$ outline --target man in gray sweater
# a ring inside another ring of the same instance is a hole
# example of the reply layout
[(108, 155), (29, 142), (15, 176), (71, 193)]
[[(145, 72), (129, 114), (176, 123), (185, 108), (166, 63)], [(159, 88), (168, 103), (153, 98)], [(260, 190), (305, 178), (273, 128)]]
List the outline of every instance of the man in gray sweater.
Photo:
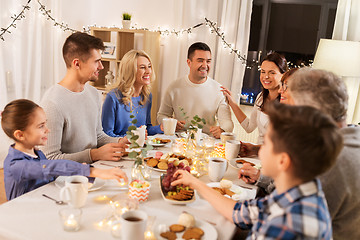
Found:
[(102, 130), (101, 121), (101, 102), (99, 94), (95, 88), (86, 83), (89, 81), (98, 81), (99, 71), (103, 69), (100, 52), (104, 47), (102, 40), (93, 36), (84, 33), (76, 32), (68, 37), (65, 42), (63, 48), (63, 55), (67, 68), (67, 72), (64, 78), (57, 84), (48, 89), (42, 99), (41, 104), (45, 111), (48, 119), (48, 127), (50, 130), (48, 137), (48, 144), (42, 149), (48, 159), (66, 159), (73, 160), (78, 162), (91, 163), (97, 160), (109, 160), (116, 161), (120, 159), (128, 142), (126, 138), (115, 138), (107, 136)]
[[(291, 97), (296, 105), (306, 105), (315, 107), (328, 114), (335, 120), (340, 128), (344, 141), (344, 147), (338, 157), (335, 165), (327, 172), (320, 177), (321, 184), (327, 201), (330, 214), (332, 219), (333, 235), (333, 239), (360, 239), (360, 159), (360, 127), (346, 125), (346, 114), (348, 106), (348, 96), (345, 84), (340, 78), (329, 72), (307, 68), (303, 68), (294, 73), (288, 80), (288, 89), (283, 91), (288, 91), (287, 96)], [(247, 182), (256, 182), (255, 184), (264, 188), (268, 193), (275, 188), (270, 179), (260, 175), (258, 170), (249, 166), (246, 166), (239, 170), (243, 180)], [(248, 153), (254, 154), (259, 147), (255, 145), (248, 145)]]

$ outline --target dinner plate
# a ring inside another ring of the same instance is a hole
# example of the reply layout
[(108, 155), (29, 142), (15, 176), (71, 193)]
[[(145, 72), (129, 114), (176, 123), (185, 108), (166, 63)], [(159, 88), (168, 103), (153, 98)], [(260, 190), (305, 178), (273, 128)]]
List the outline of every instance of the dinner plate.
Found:
[(154, 143), (150, 141), (149, 140), (148, 144), (154, 147), (162, 147), (166, 145), (168, 143)]
[[(98, 178), (95, 178), (95, 180), (93, 184), (89, 187), (88, 191), (93, 191), (97, 190), (101, 188), (105, 185), (106, 181), (102, 179)], [(55, 185), (59, 188), (61, 188), (65, 186), (65, 179), (68, 177), (66, 176), (58, 176), (55, 181)], [(90, 182), (89, 185), (91, 184)]]
[(165, 191), (162, 186), (162, 179), (163, 179), (165, 174), (162, 174), (159, 179), (160, 181), (160, 191), (162, 196), (165, 201), (171, 203), (171, 204), (180, 205), (185, 205), (191, 203), (195, 201), (195, 197), (196, 193), (194, 189), (194, 194), (192, 198), (190, 200), (180, 201), (170, 199), (166, 198), (166, 194)]
[(157, 168), (151, 167), (146, 164), (145, 165), (146, 167), (152, 170), (159, 172), (166, 173), (167, 171), (168, 170), (164, 170)]
[(237, 160), (244, 160), (252, 163), (259, 167), (261, 162), (259, 159), (243, 157), (244, 158), (236, 158), (229, 160), (230, 166), (231, 166), (236, 169), (237, 169), (241, 168), (243, 164), (241, 163), (236, 163)]
[[(195, 222), (195, 227), (201, 228), (204, 232), (204, 234), (201, 239), (204, 240), (216, 240), (218, 239), (218, 235), (217, 231), (214, 226), (205, 221), (196, 219)], [(174, 222), (174, 218), (172, 218), (167, 221), (162, 223), (162, 222), (156, 227), (155, 232), (156, 238), (159, 240), (164, 240), (167, 239), (160, 236), (161, 232), (169, 231), (169, 226), (173, 224), (177, 224), (176, 219)], [(182, 239), (182, 235), (183, 235), (185, 231), (178, 233), (175, 234), (177, 235), (177, 239)]]
[[(234, 192), (235, 194), (231, 197), (227, 195), (223, 195), (225, 196), (233, 199), (237, 201), (241, 200), (245, 200), (254, 199), (256, 196), (256, 189), (247, 189), (237, 185), (233, 184), (230, 190)], [(220, 188), (220, 182), (210, 182), (212, 183), (208, 183), (206, 184), (210, 187), (216, 187)]]

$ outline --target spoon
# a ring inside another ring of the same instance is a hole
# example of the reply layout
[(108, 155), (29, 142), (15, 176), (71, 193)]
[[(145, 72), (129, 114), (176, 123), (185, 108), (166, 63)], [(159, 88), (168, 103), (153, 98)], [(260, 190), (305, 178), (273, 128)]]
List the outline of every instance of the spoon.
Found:
[(43, 196), (54, 201), (56, 201), (54, 202), (59, 205), (68, 204), (63, 201), (59, 201), (51, 197), (46, 195), (47, 194), (42, 194), (42, 196)]

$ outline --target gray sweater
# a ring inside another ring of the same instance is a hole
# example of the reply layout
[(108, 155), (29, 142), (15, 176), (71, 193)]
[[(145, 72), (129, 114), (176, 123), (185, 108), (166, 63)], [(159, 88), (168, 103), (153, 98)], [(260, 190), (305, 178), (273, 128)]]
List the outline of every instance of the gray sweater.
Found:
[(333, 239), (360, 239), (360, 127), (347, 127), (340, 130), (344, 139), (344, 147), (339, 156), (335, 165), (330, 170), (320, 177), (332, 220), (333, 230)]
[(86, 83), (83, 92), (73, 92), (58, 84), (56, 84), (46, 91), (40, 104), (43, 108), (47, 116), (48, 121), (47, 124), (50, 130), (48, 137), (48, 141), (47, 145), (41, 148), (48, 159), (67, 159), (79, 162), (92, 163), (90, 153), (90, 149), (97, 148), (107, 143), (114, 142), (118, 142), (118, 138), (109, 137), (103, 132), (101, 122), (101, 102), (98, 91), (93, 87)]

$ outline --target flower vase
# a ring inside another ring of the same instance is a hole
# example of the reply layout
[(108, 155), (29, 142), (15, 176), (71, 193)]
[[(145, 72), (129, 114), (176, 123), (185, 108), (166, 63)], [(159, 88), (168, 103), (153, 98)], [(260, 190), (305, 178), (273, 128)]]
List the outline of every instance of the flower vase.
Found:
[(122, 20), (123, 29), (130, 29), (131, 24), (131, 20)]
[(141, 164), (139, 164), (136, 162), (135, 162), (133, 167), (131, 171), (131, 175), (132, 181), (134, 180), (138, 180), (149, 181), (151, 178), (151, 170), (147, 167), (145, 166), (143, 160)]
[(194, 129), (191, 129), (187, 130), (186, 147), (186, 157), (193, 158), (194, 158), (196, 152), (197, 144), (195, 137), (196, 135), (196, 130)]

